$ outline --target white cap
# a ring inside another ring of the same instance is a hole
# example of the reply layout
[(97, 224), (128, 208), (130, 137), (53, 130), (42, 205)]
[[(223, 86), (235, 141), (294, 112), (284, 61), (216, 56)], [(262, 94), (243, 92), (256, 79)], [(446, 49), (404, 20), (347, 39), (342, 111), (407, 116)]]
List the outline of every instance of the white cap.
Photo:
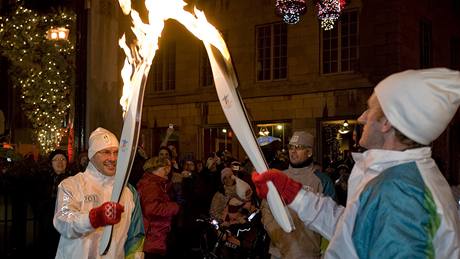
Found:
[(251, 198), (252, 192), (252, 190), (249, 184), (237, 177), (235, 177), (236, 185), (236, 192), (239, 198), (243, 200), (247, 200)]
[(375, 87), (375, 93), (385, 115), (392, 125), (406, 136), (420, 144), (427, 145), (441, 135), (455, 114), (460, 104), (460, 72), (451, 70), (444, 68), (430, 68), (432, 69), (414, 70), (409, 70), (399, 73), (394, 74), (386, 78)]
[(90, 160), (94, 155), (97, 152), (104, 149), (114, 147), (118, 147), (119, 143), (116, 136), (114, 134), (107, 130), (101, 127), (98, 128), (92, 132), (89, 138), (89, 145), (88, 156)]
[(231, 169), (226, 167), (227, 168), (222, 169), (221, 174), (221, 180), (223, 184), (223, 180), (225, 176), (232, 176), (230, 177), (235, 178), (233, 173)]

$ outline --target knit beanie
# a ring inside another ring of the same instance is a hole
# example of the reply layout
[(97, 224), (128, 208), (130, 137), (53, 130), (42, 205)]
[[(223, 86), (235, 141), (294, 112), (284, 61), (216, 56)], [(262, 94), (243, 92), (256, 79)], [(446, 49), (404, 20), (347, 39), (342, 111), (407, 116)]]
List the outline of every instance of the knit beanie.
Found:
[(230, 177), (234, 178), (234, 175), (231, 169), (227, 167), (225, 168), (221, 171), (221, 181), (223, 184), (223, 180), (225, 176), (232, 176)]
[(252, 194), (252, 190), (249, 184), (237, 177), (235, 177), (236, 187), (236, 193), (240, 199), (245, 200), (246, 200), (250, 199)]
[(385, 115), (392, 125), (406, 136), (420, 144), (428, 145), (441, 135), (455, 114), (460, 104), (460, 72), (444, 68), (430, 68), (432, 69), (414, 70), (409, 70), (391, 75), (380, 82), (375, 88), (375, 93)]
[(118, 147), (119, 143), (116, 136), (114, 134), (107, 130), (101, 127), (99, 127), (91, 133), (89, 140), (89, 144), (88, 157), (90, 160), (94, 155), (97, 152), (104, 149), (114, 147)]
[(52, 151), (49, 156), (49, 160), (52, 161), (52, 160), (55, 156), (59, 154), (64, 156), (66, 159), (67, 160), (68, 160), (67, 153), (66, 151), (59, 149), (55, 149), (57, 150)]

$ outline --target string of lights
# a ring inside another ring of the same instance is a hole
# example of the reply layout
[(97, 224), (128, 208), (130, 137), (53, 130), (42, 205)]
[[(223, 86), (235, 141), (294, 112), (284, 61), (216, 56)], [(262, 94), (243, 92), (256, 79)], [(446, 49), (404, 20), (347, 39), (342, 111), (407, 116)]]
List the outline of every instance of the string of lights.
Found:
[(20, 90), (20, 96), (22, 100), (21, 107), (32, 126), (35, 139), (39, 144), (41, 153), (47, 153), (55, 149), (59, 144), (66, 131), (62, 126), (66, 119), (70, 106), (70, 95), (75, 79), (75, 50), (72, 36), (67, 40), (58, 39), (52, 41), (47, 39), (47, 32), (53, 27), (62, 27), (70, 30), (74, 26), (76, 18), (75, 14), (63, 10), (47, 15), (42, 15), (32, 10), (23, 7), (22, 1), (18, 1), (16, 10), (7, 17), (0, 17), (0, 53), (8, 59), (11, 65), (8, 73), (14, 87)]

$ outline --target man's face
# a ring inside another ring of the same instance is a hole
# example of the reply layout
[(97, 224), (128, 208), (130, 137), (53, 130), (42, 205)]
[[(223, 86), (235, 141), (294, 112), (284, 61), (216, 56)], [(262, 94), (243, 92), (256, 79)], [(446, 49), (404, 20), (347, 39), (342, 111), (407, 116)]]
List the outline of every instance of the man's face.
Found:
[(65, 156), (61, 154), (56, 154), (51, 161), (52, 165), (52, 167), (55, 173), (58, 174), (64, 173), (67, 165), (67, 160)]
[(312, 149), (313, 148), (302, 145), (290, 145), (288, 146), (289, 150), (289, 154), (290, 162), (293, 165), (299, 165), (305, 162), (312, 154)]
[(118, 147), (110, 147), (112, 148), (107, 148), (99, 151), (95, 153), (95, 154), (90, 160), (99, 172), (107, 176), (111, 176), (115, 175), (116, 169), (117, 160), (118, 152)]
[(160, 150), (158, 155), (160, 159), (168, 159), (168, 160), (170, 159), (169, 154), (169, 152), (167, 150), (163, 149)]
[(383, 147), (384, 141), (384, 136), (382, 130), (383, 123), (382, 119), (384, 115), (377, 98), (375, 94), (372, 94), (368, 101), (368, 109), (358, 118), (358, 122), (364, 125), (362, 135), (359, 141), (360, 146), (364, 147), (367, 149), (378, 149)]

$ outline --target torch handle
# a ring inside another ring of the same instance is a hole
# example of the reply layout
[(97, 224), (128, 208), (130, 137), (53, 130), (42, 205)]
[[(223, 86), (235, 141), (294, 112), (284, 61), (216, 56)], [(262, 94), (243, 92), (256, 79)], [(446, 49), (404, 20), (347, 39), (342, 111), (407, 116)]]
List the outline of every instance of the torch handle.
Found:
[[(145, 86), (150, 65), (142, 66), (136, 71), (135, 71), (132, 96), (128, 109), (126, 112), (121, 136), (119, 150), (117, 160), (116, 172), (114, 185), (112, 191), (111, 201), (115, 202), (119, 202), (123, 190), (127, 183), (137, 150), (137, 145), (140, 131), (143, 101)], [(110, 246), (113, 227), (112, 225), (107, 225), (104, 229), (99, 246), (99, 251), (100, 255), (104, 255), (107, 253)]]

